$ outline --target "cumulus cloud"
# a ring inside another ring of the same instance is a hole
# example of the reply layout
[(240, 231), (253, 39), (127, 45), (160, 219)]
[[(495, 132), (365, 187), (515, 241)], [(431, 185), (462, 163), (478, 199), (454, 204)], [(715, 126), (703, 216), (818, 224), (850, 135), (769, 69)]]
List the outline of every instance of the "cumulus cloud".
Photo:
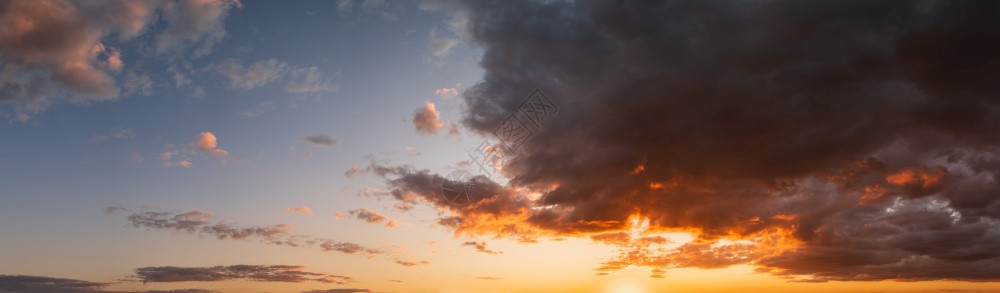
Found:
[(439, 130), (445, 126), (445, 124), (439, 121), (440, 117), (440, 113), (436, 110), (435, 105), (428, 100), (423, 107), (417, 109), (412, 120), (413, 123), (417, 132), (421, 134), (435, 134), (439, 132)]
[(304, 266), (280, 265), (232, 265), (230, 266), (198, 267), (175, 267), (171, 266), (153, 267), (146, 267), (135, 269), (136, 277), (144, 283), (155, 282), (208, 282), (238, 280), (244, 280), (262, 282), (288, 282), (292, 283), (313, 282), (344, 284), (354, 279), (344, 276), (303, 271)]
[[(594, 241), (623, 241), (631, 254), (607, 261), (606, 270), (645, 265), (659, 275), (674, 267), (718, 267), (748, 263), (763, 271), (802, 280), (1000, 280), (1000, 203), (996, 178), (1000, 171), (1000, 114), (997, 109), (1000, 37), (999, 11), (993, 2), (885, 2), (853, 1), (822, 4), (799, 2), (623, 2), (547, 1), (543, 2), (456, 2), (449, 4), (461, 34), (485, 50), (480, 65), (486, 70), (482, 80), (462, 93), (467, 106), (462, 123), (470, 130), (489, 136), (512, 115), (536, 115), (545, 110), (523, 100), (539, 87), (559, 106), (559, 114), (548, 118), (513, 152), (506, 154), (501, 170), (510, 183), (502, 186), (482, 176), (473, 178), (483, 197), (467, 206), (450, 206), (439, 193), (444, 177), (411, 167), (374, 165), (367, 170), (386, 178), (390, 197), (405, 205), (428, 203), (448, 212), (438, 223), (461, 234), (507, 237), (528, 241), (541, 236), (578, 237), (629, 231), (635, 221), (648, 224), (641, 237), (601, 236)], [(641, 239), (670, 231), (694, 234), (694, 240), (668, 249)]]
[(71, 279), (47, 277), (41, 276), (9, 275), (0, 275), (0, 292), (7, 292), (30, 293), (36, 292), (43, 293), (94, 293), (98, 292), (111, 293), (216, 293), (219, 291), (199, 289), (177, 289), (164, 291), (160, 290), (136, 291), (115, 291), (101, 290), (105, 287), (111, 285), (111, 283), (102, 283)]
[[(60, 99), (78, 102), (115, 100), (122, 92), (115, 80), (115, 75), (127, 66), (126, 58), (117, 47), (150, 30), (154, 19), (159, 15), (167, 21), (165, 30), (151, 32), (157, 39), (157, 51), (183, 52), (183, 44), (201, 43), (201, 48), (195, 52), (207, 52), (219, 37), (225, 34), (222, 23), (228, 11), (239, 2), (214, 0), (141, 2), (137, 1), (109, 1), (87, 2), (52, 0), (23, 0), (19, 1), (6, 1), (0, 5), (0, 26), (5, 28), (0, 34), (0, 59), (5, 64), (0, 70), (0, 103), (12, 103), (18, 112), (38, 112)], [(146, 75), (129, 71), (125, 78), (125, 92), (146, 94), (151, 84)]]
[(329, 148), (335, 147), (339, 145), (339, 141), (334, 138), (327, 135), (319, 135), (315, 136), (304, 137), (304, 140), (309, 143), (317, 146), (326, 147), (331, 147)]
[(309, 215), (313, 215), (313, 212), (310, 207), (306, 206), (299, 206), (297, 207), (284, 209), (285, 214), (286, 213), (300, 213)]

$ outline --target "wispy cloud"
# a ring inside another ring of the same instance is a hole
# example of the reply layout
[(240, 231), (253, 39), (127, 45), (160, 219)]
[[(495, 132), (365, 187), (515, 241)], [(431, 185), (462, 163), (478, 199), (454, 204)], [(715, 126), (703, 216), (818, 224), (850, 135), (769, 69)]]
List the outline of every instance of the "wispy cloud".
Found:
[(218, 291), (201, 289), (177, 289), (164, 291), (160, 290), (128, 291), (111, 291), (102, 289), (112, 284), (70, 279), (39, 276), (11, 275), (0, 275), (0, 292), (36, 293), (218, 293)]
[(220, 240), (239, 240), (256, 241), (268, 244), (296, 247), (315, 247), (325, 252), (334, 251), (349, 254), (358, 254), (370, 256), (379, 255), (385, 255), (394, 259), (408, 261), (402, 256), (390, 249), (373, 248), (356, 243), (332, 240), (327, 238), (317, 237), (292, 233), (294, 226), (287, 224), (276, 224), (268, 226), (243, 226), (214, 220), (213, 213), (195, 210), (186, 213), (156, 212), (149, 211), (132, 213), (126, 218), (133, 227), (172, 231), (187, 234), (205, 235), (214, 237)]
[(90, 137), (90, 141), (95, 142), (99, 142), (107, 140), (111, 138), (120, 139), (127, 139), (135, 137), (135, 133), (131, 129), (127, 128), (120, 127), (116, 127), (108, 132), (95, 134)]
[(230, 266), (198, 267), (175, 267), (171, 266), (155, 267), (145, 267), (136, 269), (136, 277), (144, 283), (155, 282), (208, 282), (238, 280), (244, 280), (260, 282), (288, 282), (292, 283), (313, 282), (344, 284), (354, 279), (344, 276), (303, 271), (304, 266), (278, 265), (232, 265)]
[(333, 92), (339, 89), (339, 85), (335, 84), (331, 79), (327, 78), (318, 67), (297, 67), (276, 59), (259, 60), (247, 65), (236, 59), (228, 59), (213, 65), (214, 70), (228, 79), (231, 87), (236, 89), (247, 90), (284, 80), (286, 80), (284, 88), (286, 92), (300, 94), (313, 94), (323, 92)]
[(504, 253), (500, 251), (496, 251), (487, 249), (487, 242), (467, 241), (469, 242), (465, 242), (461, 245), (466, 246), (470, 246), (475, 247), (477, 251), (484, 253), (491, 254), (500, 254)]

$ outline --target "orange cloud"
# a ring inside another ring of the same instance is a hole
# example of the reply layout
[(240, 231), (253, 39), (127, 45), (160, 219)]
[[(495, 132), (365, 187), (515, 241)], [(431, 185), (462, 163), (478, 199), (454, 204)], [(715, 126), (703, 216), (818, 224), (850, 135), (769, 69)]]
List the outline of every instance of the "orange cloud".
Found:
[(300, 206), (292, 208), (285, 208), (284, 211), (286, 213), (299, 213), (306, 214), (311, 216), (314, 214), (310, 207), (306, 206), (302, 205), (304, 206)]
[(230, 154), (228, 152), (222, 149), (218, 148), (218, 144), (217, 137), (213, 133), (205, 131), (197, 135), (194, 141), (197, 148), (202, 151), (206, 152), (218, 157), (225, 158)]
[(446, 124), (439, 122), (440, 117), (440, 113), (436, 110), (435, 106), (431, 101), (427, 101), (424, 107), (418, 108), (412, 120), (418, 134), (436, 134)]
[(458, 92), (456, 88), (442, 88), (440, 89), (436, 89), (435, 91), (435, 95), (441, 96), (443, 98), (447, 98), (451, 96), (457, 96)]

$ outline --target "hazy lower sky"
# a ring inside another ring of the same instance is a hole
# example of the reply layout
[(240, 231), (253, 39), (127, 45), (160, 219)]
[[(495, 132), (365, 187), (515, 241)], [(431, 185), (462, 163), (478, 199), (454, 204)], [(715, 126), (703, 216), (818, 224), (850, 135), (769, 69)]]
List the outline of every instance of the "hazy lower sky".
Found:
[(884, 292), (1000, 292), (1000, 86), (1000, 3), (981, 1), (716, 1), (258, 1), (236, 0), (125, 1), (0, 0), (0, 268), (0, 292)]

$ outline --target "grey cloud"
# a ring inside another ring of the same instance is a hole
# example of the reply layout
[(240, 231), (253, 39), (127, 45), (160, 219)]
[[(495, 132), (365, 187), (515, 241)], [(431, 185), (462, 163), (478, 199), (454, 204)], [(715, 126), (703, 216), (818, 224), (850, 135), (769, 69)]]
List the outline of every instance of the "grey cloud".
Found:
[(304, 140), (314, 145), (325, 147), (335, 147), (339, 145), (339, 141), (327, 135), (319, 135), (315, 136), (304, 137)]

